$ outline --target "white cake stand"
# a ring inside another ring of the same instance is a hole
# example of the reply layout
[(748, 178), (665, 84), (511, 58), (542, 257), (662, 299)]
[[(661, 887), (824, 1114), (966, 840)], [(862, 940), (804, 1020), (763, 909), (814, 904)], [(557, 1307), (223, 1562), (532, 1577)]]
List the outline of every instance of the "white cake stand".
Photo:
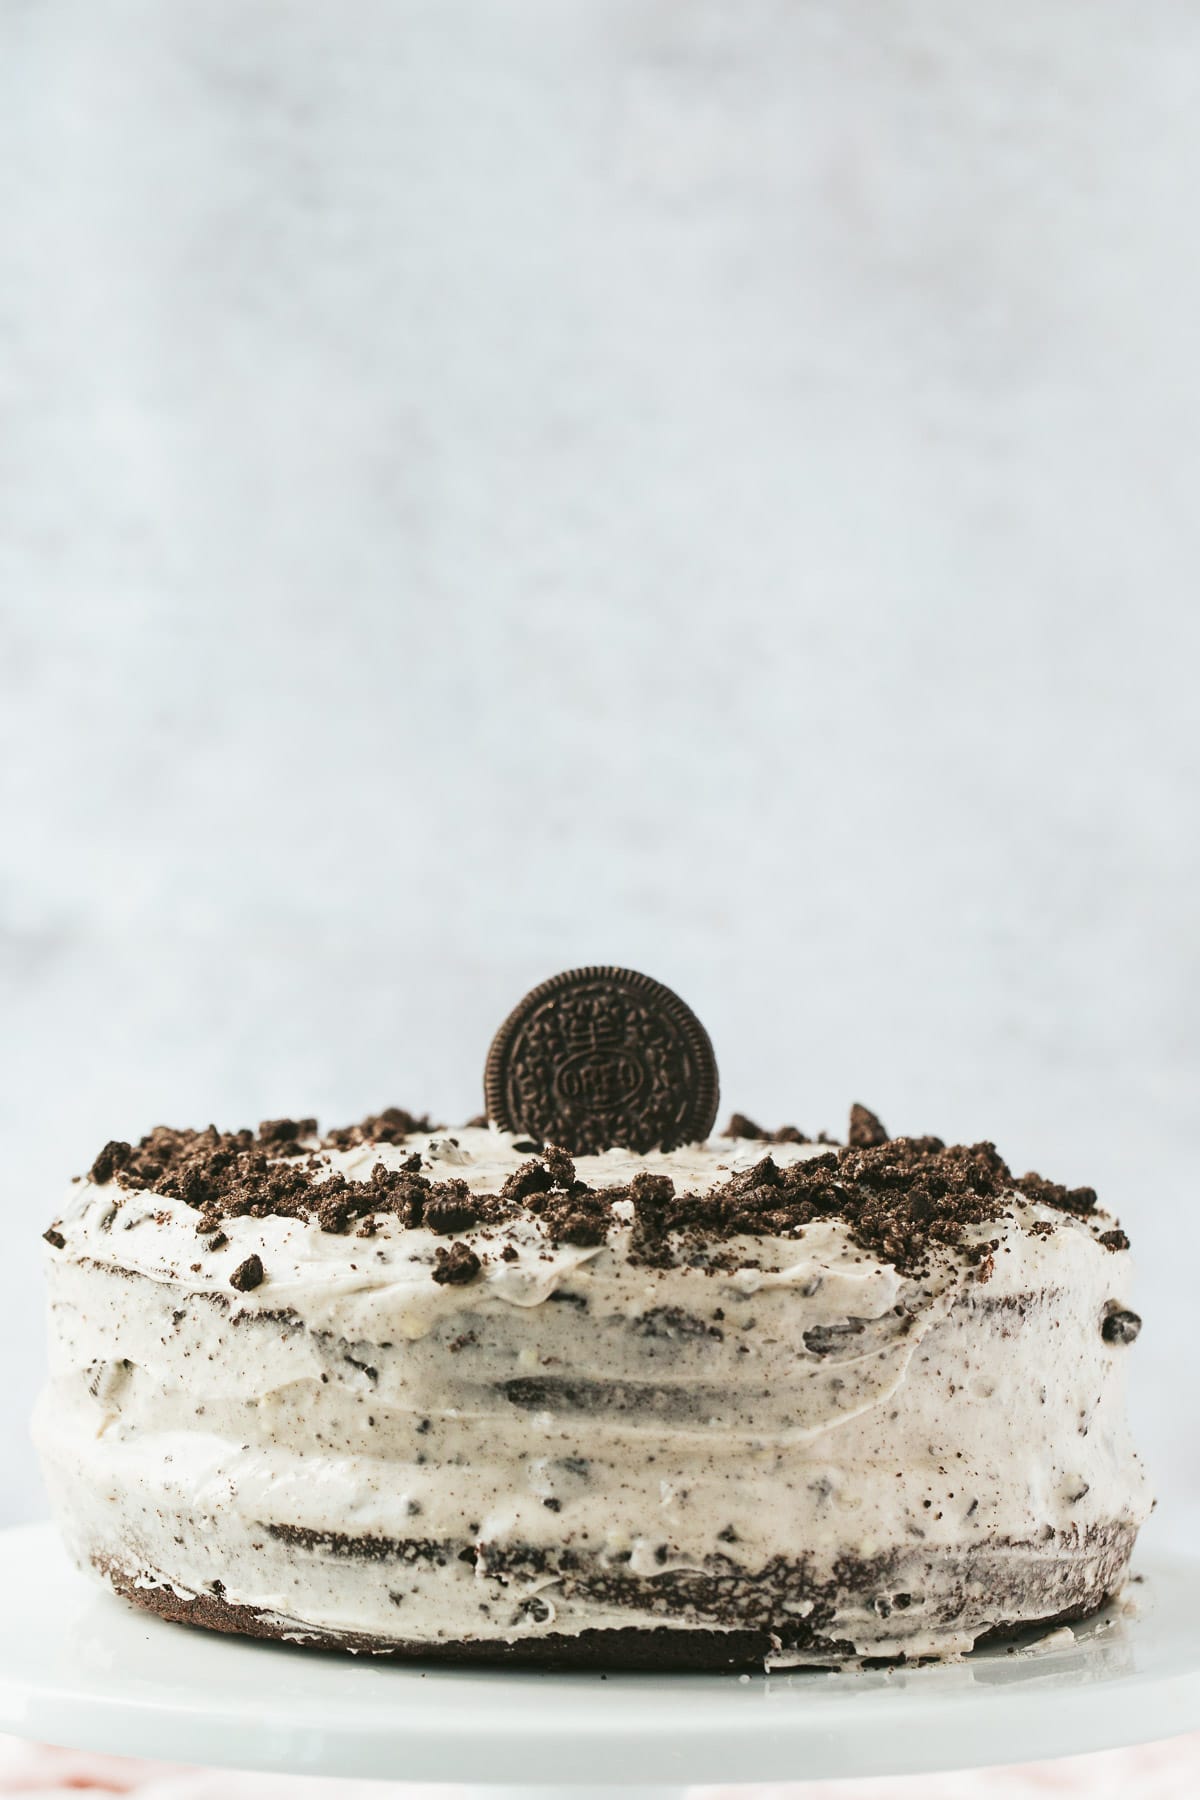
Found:
[(76, 1748), (182, 1762), (305, 1773), (527, 1787), (655, 1787), (928, 1771), (1052, 1757), (1164, 1737), (1200, 1726), (1200, 1561), (1148, 1557), (1133, 1597), (1087, 1625), (1014, 1649), (988, 1648), (957, 1664), (888, 1671), (806, 1672), (765, 1676), (539, 1674), (379, 1662), (218, 1636), (165, 1623), (118, 1600), (71, 1568), (51, 1526), (0, 1532), (0, 1730)]

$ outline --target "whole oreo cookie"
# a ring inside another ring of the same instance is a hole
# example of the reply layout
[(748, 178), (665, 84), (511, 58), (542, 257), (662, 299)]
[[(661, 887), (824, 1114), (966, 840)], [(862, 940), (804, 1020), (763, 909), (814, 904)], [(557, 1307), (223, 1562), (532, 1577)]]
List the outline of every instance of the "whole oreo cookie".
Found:
[(719, 1094), (717, 1068), (710, 1039), (692, 1010), (668, 987), (638, 972), (612, 967), (592, 967), (561, 973), (528, 993), (501, 1026), (491, 1046), (484, 1075), (488, 1116), (502, 1129), (561, 1146), (576, 1156), (618, 1146), (639, 1153), (705, 1139), (715, 1123)]

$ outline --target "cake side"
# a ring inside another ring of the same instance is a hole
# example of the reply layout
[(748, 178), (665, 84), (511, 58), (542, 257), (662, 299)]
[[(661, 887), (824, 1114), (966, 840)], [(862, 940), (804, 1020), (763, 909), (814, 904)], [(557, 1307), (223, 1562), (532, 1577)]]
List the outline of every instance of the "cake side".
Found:
[[(1128, 1256), (1122, 1235), (1084, 1198), (1028, 1183), (1022, 1193), (994, 1154), (946, 1153), (929, 1139), (841, 1150), (747, 1138), (634, 1157), (612, 1150), (574, 1163), (479, 1126), (443, 1133), (384, 1127), (321, 1142), (272, 1129), (251, 1153), (231, 1151), (224, 1175), (149, 1172), (159, 1188), (133, 1184), (115, 1163), (78, 1187), (50, 1245), (52, 1380), (38, 1411), (37, 1435), (59, 1518), (79, 1560), (171, 1615), (265, 1633), (412, 1653), (655, 1656), (658, 1666), (944, 1654), (967, 1648), (993, 1628), (1090, 1610), (1120, 1583), (1147, 1494), (1124, 1424)], [(239, 1153), (261, 1159), (240, 1185), (228, 1174)]]

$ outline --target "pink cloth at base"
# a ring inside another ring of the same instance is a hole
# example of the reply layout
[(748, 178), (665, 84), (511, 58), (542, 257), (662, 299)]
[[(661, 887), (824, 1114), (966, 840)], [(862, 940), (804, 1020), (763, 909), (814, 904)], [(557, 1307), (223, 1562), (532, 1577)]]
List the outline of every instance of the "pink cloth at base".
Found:
[[(1200, 1794), (1200, 1732), (1156, 1744), (1025, 1766), (927, 1776), (745, 1787), (691, 1788), (690, 1800), (1040, 1800), (1076, 1796), (1088, 1800), (1195, 1800)], [(209, 1769), (192, 1769), (32, 1745), (10, 1738), (0, 1738), (0, 1794), (12, 1800), (69, 1800), (83, 1792), (138, 1795), (138, 1800), (458, 1800), (470, 1790), (414, 1784), (354, 1781)]]

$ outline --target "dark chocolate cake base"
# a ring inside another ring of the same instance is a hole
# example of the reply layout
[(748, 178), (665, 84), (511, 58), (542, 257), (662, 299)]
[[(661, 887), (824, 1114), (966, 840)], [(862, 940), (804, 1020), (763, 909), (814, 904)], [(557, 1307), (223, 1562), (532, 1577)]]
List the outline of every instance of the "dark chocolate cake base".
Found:
[[(848, 1664), (928, 1660), (929, 1652), (874, 1656), (837, 1634), (833, 1621), (844, 1609), (827, 1599), (815, 1620), (783, 1616), (777, 1627), (702, 1624), (584, 1628), (577, 1633), (549, 1632), (504, 1639), (418, 1641), (330, 1631), (227, 1600), (221, 1592), (185, 1595), (160, 1576), (132, 1572), (99, 1555), (92, 1565), (119, 1596), (165, 1620), (194, 1627), (319, 1650), (410, 1660), (587, 1670), (743, 1672), (796, 1659), (801, 1666), (832, 1667)], [(1024, 1589), (998, 1605), (1006, 1617), (977, 1625), (974, 1647), (1018, 1634), (1077, 1622), (1096, 1612), (1123, 1585), (1134, 1535), (1130, 1528), (1115, 1523), (1083, 1551), (1033, 1559)], [(839, 1600), (880, 1613), (883, 1602), (874, 1598), (881, 1573), (878, 1559), (839, 1568)], [(964, 1587), (947, 1578), (949, 1564), (942, 1567), (942, 1590), (930, 1630), (951, 1640), (956, 1630), (968, 1630)], [(974, 1587), (986, 1556), (969, 1560)]]

